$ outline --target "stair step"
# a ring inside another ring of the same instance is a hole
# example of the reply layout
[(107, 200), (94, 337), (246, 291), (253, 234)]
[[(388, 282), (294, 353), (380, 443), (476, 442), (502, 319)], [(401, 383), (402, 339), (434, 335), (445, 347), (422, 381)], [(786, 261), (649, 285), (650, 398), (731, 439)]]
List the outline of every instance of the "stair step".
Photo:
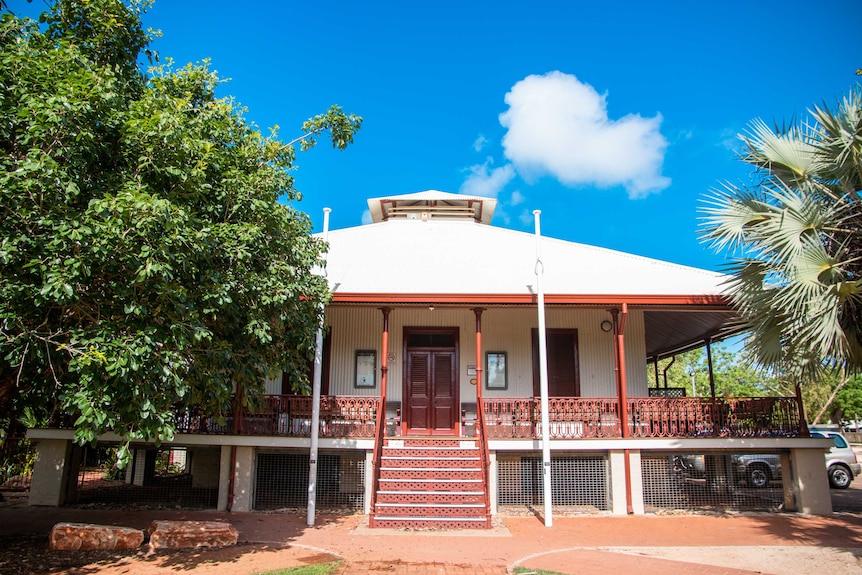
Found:
[(485, 500), (485, 492), (441, 491), (429, 493), (425, 492), (393, 491), (379, 491), (377, 495), (376, 501), (380, 503), (396, 503), (404, 505), (425, 503), (430, 504), (484, 504)]
[(403, 507), (407, 506), (415, 508), (446, 509), (452, 509), (481, 508), (485, 506), (482, 504), (467, 504), (445, 503), (411, 503), (407, 504), (395, 503), (379, 503), (378, 506), (383, 507)]
[(453, 449), (474, 450), (478, 451), (479, 447), (474, 443), (467, 443), (462, 441), (454, 442), (430, 445), (426, 445), (422, 444), (418, 445), (414, 445), (403, 442), (397, 443), (389, 443), (382, 446), (383, 449), (407, 449), (420, 451), (440, 449)]
[(421, 479), (450, 479), (462, 481), (467, 480), (482, 480), (482, 473), (481, 469), (458, 468), (450, 468), (442, 469), (432, 468), (428, 469), (414, 468), (380, 468), (380, 479), (397, 479), (409, 481), (413, 481)]
[(435, 478), (425, 479), (412, 477), (407, 479), (397, 478), (390, 479), (384, 478), (379, 479), (379, 487), (386, 490), (397, 491), (410, 491), (418, 487), (422, 490), (428, 490), (443, 491), (455, 493), (467, 490), (473, 490), (477, 487), (481, 487), (482, 483), (481, 479), (457, 479)]
[(417, 467), (398, 467), (394, 468), (386, 467), (380, 467), (380, 479), (401, 479), (405, 480), (428, 479), (456, 479), (460, 481), (467, 479), (482, 479), (482, 469), (455, 468), (437, 469), (430, 468), (424, 469)]
[(440, 518), (483, 517), (487, 515), (487, 509), (482, 505), (478, 505), (474, 507), (456, 506), (458, 507), (447, 507), (433, 506), (421, 507), (413, 505), (385, 504), (386, 505), (378, 504), (376, 507), (376, 513), (396, 517), (409, 517), (413, 516), (417, 517)]
[(475, 448), (476, 444), (475, 440), (453, 439), (403, 439), (387, 439), (382, 447), (405, 448), (409, 448), (413, 449), (421, 447), (434, 448)]
[(484, 529), (490, 527), (488, 519), (484, 517), (444, 518), (420, 517), (407, 517), (377, 516), (372, 519), (373, 527), (382, 528), (403, 528), (426, 529)]
[(474, 439), (452, 438), (386, 438), (378, 462), (378, 486), (371, 521), (371, 527), (434, 529), (482, 529), (490, 527), (489, 512), (486, 501), (487, 495), (484, 483), (484, 464), (480, 447)]
[[(415, 490), (417, 491), (409, 490), (378, 490), (378, 494), (400, 494), (423, 495), (431, 496), (438, 495), (451, 495), (451, 493), (447, 491), (433, 490)], [(459, 491), (457, 495), (462, 495), (466, 496), (471, 495), (484, 495), (484, 491), (478, 490), (472, 491)]]
[(427, 458), (395, 457), (383, 456), (381, 459), (381, 467), (422, 468), (481, 468), (481, 463), (480, 458)]
[(381, 452), (381, 457), (402, 457), (425, 458), (480, 458), (480, 453), (478, 450), (458, 449), (453, 449), (449, 450), (443, 449), (431, 449), (417, 450), (419, 449), (384, 448)]

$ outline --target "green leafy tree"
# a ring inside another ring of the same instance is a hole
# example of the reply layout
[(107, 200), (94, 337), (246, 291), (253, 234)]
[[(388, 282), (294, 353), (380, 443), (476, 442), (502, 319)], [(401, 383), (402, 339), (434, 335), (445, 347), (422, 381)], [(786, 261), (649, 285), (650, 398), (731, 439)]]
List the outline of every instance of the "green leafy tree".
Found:
[(287, 204), (300, 199), (291, 174), (296, 144), (308, 149), (325, 132), (340, 150), (350, 144), (363, 119), (334, 108), (303, 123), (303, 136), (285, 145), (274, 132), (266, 137), (243, 117), (244, 110), (231, 99), (215, 95), (221, 80), (204, 64), (174, 68), (171, 61), (144, 74), (137, 63), (149, 43), (140, 21), (141, 5), (113, 0), (60, 0), (37, 22), (5, 13), (0, 22), (0, 325), (0, 416), (9, 427), (26, 408), (38, 418), (72, 413), (78, 441), (87, 442), (110, 430), (130, 439), (170, 439), (175, 431), (173, 413), (193, 409), (216, 417), (230, 412), (234, 393), (252, 405), (269, 370), (284, 370), (300, 383), (320, 320), (320, 306), (329, 296), (325, 281), (312, 273), (326, 247), (312, 236), (309, 217)]
[[(712, 345), (713, 375), (716, 396), (729, 397), (752, 397), (777, 395), (781, 385), (769, 372), (753, 367), (744, 354), (738, 354), (722, 344)], [(663, 387), (666, 373), (668, 387), (679, 387), (685, 389), (688, 396), (692, 396), (692, 372), (694, 373), (695, 391), (697, 396), (704, 397), (710, 396), (709, 369), (705, 348), (698, 348), (673, 357), (659, 361), (659, 386)], [(651, 385), (655, 385), (654, 370), (649, 370)]]
[(802, 389), (801, 393), (810, 423), (826, 423), (830, 422), (839, 424), (843, 421), (862, 419), (862, 376), (849, 377), (838, 372), (832, 372), (826, 374), (816, 382), (811, 382)]
[(829, 416), (832, 422), (839, 423), (842, 421), (857, 421), (862, 420), (862, 377), (856, 376), (849, 381), (840, 391), (837, 395), (834, 404), (834, 408)]
[(727, 183), (709, 193), (704, 210), (704, 237), (715, 250), (730, 256), (728, 292), (740, 315), (742, 324), (751, 334), (747, 344), (755, 362), (805, 384), (818, 381), (826, 371), (839, 370), (852, 375), (862, 369), (862, 209), (859, 192), (862, 187), (862, 95), (857, 87), (832, 110), (825, 106), (812, 109), (810, 121), (772, 130), (762, 121), (753, 122), (748, 135), (741, 136), (748, 150), (742, 159), (756, 168), (759, 179), (753, 187)]

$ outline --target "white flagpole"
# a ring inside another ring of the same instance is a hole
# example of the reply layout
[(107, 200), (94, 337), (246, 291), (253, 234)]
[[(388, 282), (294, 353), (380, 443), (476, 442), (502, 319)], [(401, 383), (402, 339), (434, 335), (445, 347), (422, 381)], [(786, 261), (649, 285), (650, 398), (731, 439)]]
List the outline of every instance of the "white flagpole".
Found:
[[(315, 522), (317, 464), (319, 440), (321, 383), (322, 376), (323, 318), (316, 334), (312, 389), (312, 405), (311, 436), (309, 460), (307, 520), (307, 526), (314, 526)], [(324, 207), (323, 242), (328, 241), (329, 221), (329, 215), (332, 209)]]
[(547, 353), (544, 294), (542, 281), (544, 270), (541, 258), (541, 249), (540, 210), (534, 210), (536, 243), (536, 257), (535, 272), (537, 279), (538, 320), (539, 366), (540, 372), (541, 418), (544, 508), (544, 525), (550, 528), (553, 524), (552, 511), (552, 492), (551, 469), (549, 412)]

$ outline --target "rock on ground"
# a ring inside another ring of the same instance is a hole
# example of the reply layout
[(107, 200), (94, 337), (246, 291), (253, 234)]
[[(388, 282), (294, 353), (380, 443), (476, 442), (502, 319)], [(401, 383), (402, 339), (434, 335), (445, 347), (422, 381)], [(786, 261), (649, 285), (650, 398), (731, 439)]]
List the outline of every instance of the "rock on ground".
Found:
[(231, 523), (212, 521), (157, 521), (152, 522), (149, 528), (150, 544), (152, 548), (187, 548), (210, 547), (222, 547), (236, 545), (238, 538), (238, 531)]
[(118, 526), (77, 523), (58, 523), (52, 528), (49, 541), (49, 548), (53, 550), (104, 550), (133, 549), (142, 545), (144, 538), (142, 530)]

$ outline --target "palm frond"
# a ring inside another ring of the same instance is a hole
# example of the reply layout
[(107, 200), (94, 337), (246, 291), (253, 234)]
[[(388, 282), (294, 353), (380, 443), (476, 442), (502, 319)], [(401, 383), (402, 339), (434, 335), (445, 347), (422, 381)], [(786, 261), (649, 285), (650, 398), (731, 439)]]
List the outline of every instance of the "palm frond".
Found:
[(755, 120), (741, 137), (748, 148), (743, 160), (757, 167), (762, 177), (757, 185), (749, 187), (726, 182), (710, 190), (702, 201), (700, 237), (715, 251), (727, 253), (732, 258), (723, 269), (730, 276), (723, 287), (739, 314), (739, 324), (750, 332), (749, 354), (759, 365), (783, 370), (797, 377), (818, 377), (827, 368), (840, 367), (852, 373), (862, 371), (862, 211), (858, 197), (862, 186), (862, 93), (857, 89), (842, 101), (835, 112), (824, 106), (811, 110), (812, 122), (771, 129), (762, 120)]
[(811, 142), (811, 130), (793, 127), (781, 133), (768, 127), (764, 120), (756, 119), (750, 123), (746, 134), (741, 136), (748, 150), (747, 154), (743, 157), (743, 161), (768, 170), (770, 175), (791, 186), (796, 185), (809, 177), (816, 162), (816, 148)]

